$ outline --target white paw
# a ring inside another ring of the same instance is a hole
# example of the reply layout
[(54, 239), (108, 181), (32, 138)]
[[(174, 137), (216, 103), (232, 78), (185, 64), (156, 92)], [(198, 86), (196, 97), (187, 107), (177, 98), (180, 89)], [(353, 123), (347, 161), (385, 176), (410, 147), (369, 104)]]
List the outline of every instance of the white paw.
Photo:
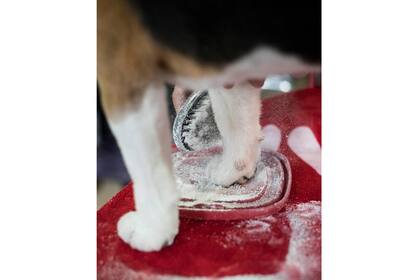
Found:
[(118, 222), (117, 227), (119, 237), (133, 248), (144, 252), (158, 251), (165, 246), (171, 245), (178, 231), (179, 222), (177, 208), (175, 211), (171, 211), (160, 217), (157, 215), (152, 216), (146, 215), (138, 211), (132, 211), (123, 215)]
[(207, 167), (207, 173), (211, 181), (212, 182), (218, 185), (229, 186), (236, 182), (242, 184), (254, 176), (257, 161), (259, 158), (260, 151), (258, 148), (258, 153), (256, 156), (245, 158), (247, 157), (239, 158), (226, 156), (223, 154), (214, 156), (210, 161)]

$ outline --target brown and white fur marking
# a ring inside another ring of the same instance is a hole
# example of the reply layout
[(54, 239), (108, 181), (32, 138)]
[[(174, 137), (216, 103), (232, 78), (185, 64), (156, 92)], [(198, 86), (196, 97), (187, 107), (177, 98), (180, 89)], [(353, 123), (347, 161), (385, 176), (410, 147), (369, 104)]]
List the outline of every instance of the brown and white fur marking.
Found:
[[(126, 1), (98, 0), (98, 77), (103, 105), (107, 118), (121, 150), (126, 166), (134, 184), (134, 192), (135, 210), (124, 215), (118, 222), (118, 235), (133, 248), (143, 251), (158, 251), (164, 246), (172, 243), (178, 231), (179, 222), (177, 205), (178, 197), (170, 155), (170, 133), (165, 96), (164, 81), (169, 81), (190, 89), (209, 89), (216, 121), (223, 140), (224, 150), (222, 157), (215, 158), (209, 170), (209, 175), (217, 183), (228, 185), (244, 177), (252, 177), (260, 151), (259, 145), (260, 131), (259, 121), (260, 103), (258, 91), (245, 83), (246, 79), (265, 78), (268, 74), (312, 70), (319, 68), (302, 63), (298, 58), (282, 55), (269, 48), (258, 48), (243, 58), (223, 68), (201, 64), (183, 55), (158, 44), (140, 23), (137, 16)], [(233, 89), (223, 89), (224, 83), (236, 83)]]

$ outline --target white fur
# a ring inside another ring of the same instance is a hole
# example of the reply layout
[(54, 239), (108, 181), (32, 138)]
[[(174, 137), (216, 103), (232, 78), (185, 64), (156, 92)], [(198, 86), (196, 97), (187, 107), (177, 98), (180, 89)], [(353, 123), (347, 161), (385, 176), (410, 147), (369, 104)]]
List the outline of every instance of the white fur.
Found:
[(163, 87), (150, 86), (146, 91), (137, 110), (127, 112), (122, 119), (110, 121), (111, 128), (118, 142), (128, 170), (134, 184), (134, 198), (136, 210), (126, 214), (118, 221), (118, 235), (133, 248), (144, 251), (152, 251), (159, 250), (166, 244), (171, 244), (178, 231), (178, 213), (177, 206), (178, 196), (175, 183), (170, 156), (170, 133), (164, 91)]
[(217, 87), (222, 87), (224, 84), (237, 83), (243, 82), (250, 79), (265, 79), (268, 75), (278, 74), (302, 73), (318, 71), (321, 69), (318, 65), (312, 65), (305, 63), (295, 56), (287, 55), (281, 53), (269, 47), (258, 47), (246, 55), (230, 64), (223, 69), (221, 73), (198, 79), (192, 79), (188, 77), (172, 77), (175, 83), (185, 88), (196, 89), (205, 89)]
[[(215, 183), (227, 186), (233, 183), (244, 176), (249, 178), (253, 176), (255, 169), (257, 160), (260, 154), (260, 147), (259, 143), (261, 134), (259, 121), (260, 111), (260, 95), (259, 90), (247, 84), (240, 84), (228, 90), (223, 88), (209, 90), (210, 97), (214, 114), (215, 120), (221, 135), (223, 143), (223, 155), (213, 158), (209, 165), (208, 173), (212, 181)], [(241, 170), (235, 167), (239, 165)]]

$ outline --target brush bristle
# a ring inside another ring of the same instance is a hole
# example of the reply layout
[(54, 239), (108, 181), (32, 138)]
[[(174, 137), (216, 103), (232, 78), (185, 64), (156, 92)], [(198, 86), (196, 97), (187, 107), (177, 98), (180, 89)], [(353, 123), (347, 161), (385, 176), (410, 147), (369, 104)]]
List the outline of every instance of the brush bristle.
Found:
[(183, 143), (188, 149), (193, 150), (199, 150), (207, 148), (216, 144), (220, 139), (220, 135), (214, 120), (210, 99), (208, 95), (203, 95), (194, 105), (190, 110), (185, 118), (183, 122), (181, 134)]

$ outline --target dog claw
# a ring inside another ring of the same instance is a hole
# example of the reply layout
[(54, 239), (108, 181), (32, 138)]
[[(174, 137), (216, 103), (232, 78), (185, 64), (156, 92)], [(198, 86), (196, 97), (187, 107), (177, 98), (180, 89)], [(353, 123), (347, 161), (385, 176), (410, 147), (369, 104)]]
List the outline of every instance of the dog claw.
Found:
[(245, 176), (242, 177), (235, 182), (242, 185), (249, 181), (250, 178), (249, 178)]

